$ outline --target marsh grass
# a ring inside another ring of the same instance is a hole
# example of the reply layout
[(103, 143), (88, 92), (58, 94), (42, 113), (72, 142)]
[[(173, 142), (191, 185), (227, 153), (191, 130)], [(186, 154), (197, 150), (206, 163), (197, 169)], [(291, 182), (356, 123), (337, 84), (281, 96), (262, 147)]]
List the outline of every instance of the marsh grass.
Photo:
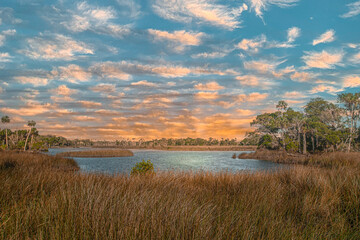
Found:
[(134, 155), (132, 151), (128, 150), (116, 149), (107, 149), (105, 150), (96, 150), (82, 151), (66, 152), (58, 153), (57, 156), (60, 157), (81, 157), (85, 158), (100, 157), (129, 157)]
[(360, 168), (360, 153), (356, 152), (345, 153), (345, 152), (324, 153), (320, 154), (310, 154), (306, 155), (300, 154), (290, 154), (284, 151), (257, 150), (257, 151), (250, 153), (243, 153), (238, 155), (238, 159), (253, 159), (264, 160), (273, 162), (277, 163), (290, 164), (310, 166), (314, 167), (335, 168), (343, 167), (348, 166)]
[[(114, 176), (76, 172), (78, 168), (73, 160), (36, 154), (0, 152), (0, 166), (14, 166), (0, 168), (0, 239), (360, 239), (360, 170), (356, 161), (350, 161), (343, 166), (323, 168), (304, 166), (296, 166), (275, 172), (237, 173), (222, 172), (218, 173), (160, 172), (155, 175), (135, 176), (118, 175)], [(326, 161), (348, 159), (348, 155), (330, 155)]]

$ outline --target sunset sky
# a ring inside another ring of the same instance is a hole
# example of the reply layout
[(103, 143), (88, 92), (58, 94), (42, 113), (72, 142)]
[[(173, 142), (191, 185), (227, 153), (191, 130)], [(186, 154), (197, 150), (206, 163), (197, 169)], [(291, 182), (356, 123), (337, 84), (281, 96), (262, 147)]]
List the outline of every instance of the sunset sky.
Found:
[(284, 100), (299, 110), (310, 98), (321, 97), (336, 102), (336, 95), (341, 92), (360, 92), (360, 1), (346, 0), (231, 0), (223, 1), (201, 0), (112, 0), (106, 1), (0, 0), (0, 116), (9, 115), (12, 121), (9, 127), (13, 129), (24, 128), (28, 120), (35, 120), (41, 134), (54, 134), (71, 138), (112, 139), (128, 138), (193, 137), (242, 138), (250, 128), (250, 122), (257, 114), (275, 110), (276, 101)]

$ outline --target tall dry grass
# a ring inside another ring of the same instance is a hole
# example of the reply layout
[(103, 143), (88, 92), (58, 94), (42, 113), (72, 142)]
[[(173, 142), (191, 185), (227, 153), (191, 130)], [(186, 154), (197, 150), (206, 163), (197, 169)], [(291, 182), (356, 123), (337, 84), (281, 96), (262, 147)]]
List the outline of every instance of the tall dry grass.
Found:
[(60, 157), (81, 157), (85, 158), (98, 157), (129, 157), (134, 155), (132, 151), (128, 150), (114, 149), (107, 149), (105, 150), (96, 150), (80, 151), (66, 152), (58, 153), (57, 156)]
[(261, 172), (255, 173), (184, 173), (164, 172), (149, 176), (136, 176), (130, 177), (123, 175), (113, 176), (73, 172), (78, 168), (72, 160), (35, 154), (13, 153), (0, 152), (0, 239), (360, 239), (360, 171), (357, 165), (327, 168), (319, 168), (298, 166), (270, 173)]

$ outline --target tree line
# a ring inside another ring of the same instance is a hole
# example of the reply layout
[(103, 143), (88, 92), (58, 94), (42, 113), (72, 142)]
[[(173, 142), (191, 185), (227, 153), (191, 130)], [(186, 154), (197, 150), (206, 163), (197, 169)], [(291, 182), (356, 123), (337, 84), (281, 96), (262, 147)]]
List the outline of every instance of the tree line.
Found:
[(277, 111), (258, 115), (255, 120), (251, 121), (251, 125), (257, 129), (254, 132), (248, 133), (246, 137), (242, 142), (246, 145), (257, 145), (262, 148), (273, 149), (280, 149), (292, 152), (306, 153), (311, 152), (334, 151), (350, 151), (359, 150), (360, 141), (358, 124), (360, 115), (360, 93), (343, 93), (337, 95), (337, 99), (336, 103), (329, 102), (321, 98), (316, 98), (312, 99), (304, 106), (302, 111), (296, 111), (292, 108), (284, 101), (279, 101), (276, 106)]

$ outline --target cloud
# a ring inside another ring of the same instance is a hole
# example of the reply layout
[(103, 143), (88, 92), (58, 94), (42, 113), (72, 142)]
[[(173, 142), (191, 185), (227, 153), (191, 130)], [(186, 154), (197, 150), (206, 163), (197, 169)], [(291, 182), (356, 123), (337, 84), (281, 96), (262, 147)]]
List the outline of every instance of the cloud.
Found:
[(110, 72), (110, 76), (118, 73), (125, 78), (130, 76), (128, 75), (158, 75), (167, 78), (171, 78), (182, 77), (190, 75), (225, 75), (226, 72), (214, 69), (198, 67), (192, 68), (177, 65), (160, 63), (156, 64), (144, 64), (137, 62), (123, 61), (118, 62), (107, 62), (100, 64), (100, 71), (99, 68), (99, 64), (91, 68), (91, 72), (97, 72), (101, 75), (104, 69), (108, 70), (103, 74), (109, 77)]
[(293, 80), (295, 80), (301, 82), (307, 82), (313, 78), (314, 76), (314, 75), (307, 72), (295, 72), (289, 77)]
[(40, 36), (38, 37), (27, 39), (26, 42), (28, 46), (27, 48), (19, 51), (22, 54), (34, 59), (47, 60), (54, 61), (58, 60), (67, 61), (73, 60), (81, 56), (89, 55), (90, 54), (94, 54), (93, 49), (84, 43), (80, 41), (73, 40), (72, 38), (59, 34), (40, 34)]
[(140, 81), (131, 83), (132, 86), (142, 86), (153, 87), (157, 86), (155, 83), (149, 82), (147, 80), (144, 80)]
[(321, 92), (326, 92), (331, 94), (335, 94), (335, 93), (343, 91), (343, 89), (338, 89), (332, 86), (322, 84), (317, 86), (316, 86), (309, 91), (312, 95), (313, 94)]
[(332, 69), (336, 66), (341, 64), (344, 54), (343, 52), (328, 52), (324, 50), (321, 52), (304, 52), (308, 55), (303, 56), (302, 58), (306, 65), (311, 68)]
[(4, 53), (0, 52), (0, 62), (9, 62), (13, 61), (11, 60), (12, 58), (9, 53)]
[(228, 6), (217, 4), (212, 0), (179, 0), (175, 1), (161, 0), (154, 0), (152, 5), (154, 12), (163, 18), (179, 22), (202, 22), (232, 30), (239, 27), (241, 22), (237, 19), (241, 14), (242, 12), (247, 10), (248, 8), (246, 4), (242, 4), (236, 8), (229, 8)]
[(350, 10), (346, 13), (340, 16), (343, 18), (348, 18), (356, 16), (360, 14), (360, 1), (356, 1), (358, 2), (354, 2), (346, 5), (349, 9)]
[(131, 79), (131, 75), (120, 69), (124, 67), (124, 65), (128, 65), (124, 62), (120, 62), (116, 63), (117, 62), (106, 62), (102, 63), (97, 63), (90, 68), (90, 70), (93, 74), (97, 75), (102, 78), (110, 78), (122, 80), (127, 80)]
[[(355, 54), (350, 58), (350, 60), (351, 62), (356, 63), (360, 63), (360, 52)], [(0, 55), (1, 57), (1, 53)]]
[(220, 85), (216, 82), (212, 81), (214, 82), (209, 82), (205, 84), (201, 83), (195, 85), (195, 87), (197, 90), (208, 91), (215, 91), (219, 90), (224, 89), (224, 87)]
[(40, 104), (36, 102), (28, 102), (25, 106), (14, 109), (12, 108), (1, 108), (0, 111), (4, 113), (17, 115), (24, 116), (33, 116), (42, 114), (48, 112), (52, 109), (52, 107), (49, 103), (45, 104)]
[(267, 49), (276, 48), (291, 48), (296, 46), (292, 44), (299, 36), (300, 36), (301, 32), (300, 28), (296, 27), (292, 27), (287, 30), (287, 41), (283, 42), (273, 41), (268, 41), (266, 36), (263, 34), (252, 39), (244, 39), (235, 46), (237, 48), (247, 52), (254, 53), (258, 53), (261, 48)]
[(48, 84), (48, 78), (34, 77), (20, 76), (16, 76), (18, 77), (14, 77), (14, 79), (23, 84), (31, 84), (35, 86), (44, 86)]
[(168, 41), (169, 43), (169, 47), (175, 47), (174, 50), (178, 52), (184, 51), (186, 46), (196, 46), (200, 45), (201, 41), (201, 38), (205, 35), (204, 33), (196, 32), (187, 32), (183, 30), (171, 32), (152, 29), (148, 29), (149, 34), (153, 35), (155, 40), (162, 41)]
[(242, 94), (238, 95), (238, 99), (236, 99), (240, 102), (258, 102), (263, 100), (267, 98), (268, 96), (268, 94), (266, 93), (261, 94), (263, 93), (254, 92), (247, 95), (246, 94)]
[(58, 95), (67, 96), (73, 95), (73, 94), (77, 93), (77, 91), (73, 89), (68, 88), (66, 85), (61, 85), (59, 86), (55, 89), (52, 90), (52, 92)]
[(253, 75), (244, 75), (242, 76), (237, 76), (235, 79), (240, 81), (241, 85), (246, 86), (259, 86), (260, 82), (260, 80), (257, 76)]
[(293, 99), (304, 98), (307, 96), (305, 95), (301, 92), (297, 91), (293, 91), (291, 92), (286, 92), (283, 96), (284, 99)]
[(111, 93), (116, 91), (116, 89), (115, 85), (109, 84), (99, 84), (99, 85), (92, 87), (89, 89), (95, 92), (106, 93)]
[(83, 101), (78, 101), (78, 103), (80, 103), (83, 107), (88, 108), (97, 108), (102, 106), (103, 105), (99, 102), (89, 101), (81, 100)]
[(237, 109), (236, 112), (241, 116), (251, 116), (256, 114), (256, 112), (252, 110), (242, 109)]
[(287, 36), (288, 40), (289, 43), (293, 42), (300, 36), (301, 32), (300, 28), (296, 27), (291, 27), (293, 28), (289, 28), (287, 32)]
[(195, 98), (201, 100), (214, 100), (218, 98), (219, 98), (219, 96), (217, 92), (199, 92), (195, 94)]
[(350, 75), (343, 78), (343, 87), (348, 88), (360, 87), (360, 76), (354, 75)]
[(9, 36), (13, 36), (16, 32), (16, 30), (14, 29), (8, 29), (10, 30), (5, 30), (0, 33), (0, 46), (3, 46), (6, 40), (6, 37)]
[[(115, 19), (117, 15), (115, 10), (111, 7), (98, 7), (90, 5), (86, 2), (82, 2), (77, 4), (77, 9), (74, 11), (69, 11), (71, 17), (60, 23), (64, 26), (69, 30), (73, 32), (81, 32), (89, 30), (98, 34), (103, 34), (110, 35), (114, 37), (122, 38), (131, 32), (129, 26), (124, 25), (120, 25), (112, 23), (111, 20)], [(126, 1), (120, 1), (118, 2), (124, 4)]]
[(260, 60), (258, 61), (250, 61), (244, 62), (244, 65), (245, 69), (251, 70), (255, 70), (257, 72), (262, 74), (269, 73), (274, 73), (277, 67), (278, 66), (283, 63), (285, 62), (285, 60), (281, 61), (274, 61), (264, 60)]
[(248, 0), (251, 10), (255, 11), (255, 14), (262, 19), (263, 17), (263, 11), (267, 10), (268, 9), (270, 5), (275, 5), (282, 8), (294, 6), (299, 0)]
[(242, 50), (257, 53), (261, 47), (262, 48), (263, 48), (267, 40), (265, 35), (261, 35), (253, 39), (244, 39), (236, 45), (237, 48)]
[(123, 15), (128, 15), (130, 18), (134, 18), (138, 17), (141, 13), (140, 9), (141, 9), (140, 3), (139, 5), (136, 0), (117, 0), (117, 3), (122, 7), (120, 11), (122, 14)]
[(62, 66), (55, 69), (51, 72), (54, 78), (58, 78), (72, 83), (84, 82), (89, 80), (90, 79), (92, 75), (79, 66), (74, 64), (71, 64), (67, 66)]
[(217, 58), (221, 58), (227, 55), (229, 53), (227, 52), (223, 52), (216, 51), (212, 52), (205, 52), (191, 55), (192, 58), (207, 58), (212, 59)]
[(321, 43), (326, 43), (331, 42), (335, 40), (335, 31), (332, 29), (329, 30), (319, 36), (318, 38), (314, 39), (312, 45), (314, 46)]

